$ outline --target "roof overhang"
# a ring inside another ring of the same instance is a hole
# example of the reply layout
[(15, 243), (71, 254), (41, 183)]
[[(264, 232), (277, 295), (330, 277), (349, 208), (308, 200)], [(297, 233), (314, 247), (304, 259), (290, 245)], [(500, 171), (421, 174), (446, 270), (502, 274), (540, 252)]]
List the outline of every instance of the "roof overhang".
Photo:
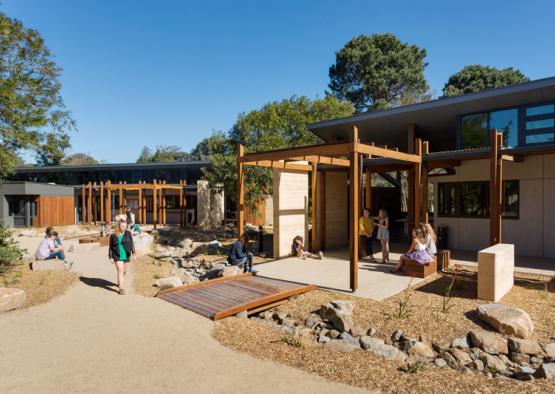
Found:
[(409, 125), (413, 124), (417, 125), (419, 137), (430, 142), (430, 151), (450, 150), (456, 148), (456, 119), (459, 115), (500, 109), (555, 100), (555, 77), (553, 77), (511, 86), (486, 90), (478, 93), (468, 94), (462, 96), (441, 98), (426, 102), (388, 109), (381, 111), (369, 112), (344, 118), (310, 124), (307, 128), (326, 142), (349, 140), (353, 126), (357, 126), (361, 142), (371, 141), (406, 151), (408, 147), (407, 129)]

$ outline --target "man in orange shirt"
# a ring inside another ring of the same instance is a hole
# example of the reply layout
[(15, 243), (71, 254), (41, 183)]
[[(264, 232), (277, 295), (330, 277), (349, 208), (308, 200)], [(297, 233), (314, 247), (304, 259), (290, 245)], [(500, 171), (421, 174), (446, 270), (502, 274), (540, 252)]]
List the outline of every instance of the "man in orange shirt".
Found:
[(362, 257), (362, 244), (367, 255), (373, 260), (373, 256), (372, 243), (374, 228), (374, 223), (373, 219), (370, 215), (369, 209), (364, 209), (363, 215), (359, 220), (359, 237), (360, 243), (359, 252), (361, 259)]

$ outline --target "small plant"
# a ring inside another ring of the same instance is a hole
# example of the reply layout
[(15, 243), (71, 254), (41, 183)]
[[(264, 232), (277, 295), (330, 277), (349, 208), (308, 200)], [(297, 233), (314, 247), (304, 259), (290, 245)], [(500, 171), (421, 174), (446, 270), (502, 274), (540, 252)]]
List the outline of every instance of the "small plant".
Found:
[(290, 346), (297, 348), (301, 348), (302, 344), (300, 340), (294, 336), (290, 334), (285, 334), (284, 337), (277, 341), (273, 341), (273, 343), (279, 342), (283, 342)]
[(447, 285), (442, 301), (442, 311), (443, 313), (447, 313), (452, 306), (451, 302), (453, 298), (453, 296), (452, 291), (456, 284), (457, 277), (456, 273), (460, 272), (461, 268), (459, 265), (455, 265), (454, 269), (455, 273), (451, 278), (451, 282)]
[(405, 365), (399, 368), (399, 370), (405, 372), (414, 374), (425, 369), (426, 368), (426, 364), (420, 360)]
[(387, 317), (392, 317), (399, 320), (408, 317), (409, 313), (409, 307), (410, 299), (413, 293), (412, 294), (411, 284), (414, 278), (415, 277), (411, 277), (411, 280), (408, 285), (404, 292), (403, 297), (398, 301), (397, 306), (393, 314), (392, 314)]

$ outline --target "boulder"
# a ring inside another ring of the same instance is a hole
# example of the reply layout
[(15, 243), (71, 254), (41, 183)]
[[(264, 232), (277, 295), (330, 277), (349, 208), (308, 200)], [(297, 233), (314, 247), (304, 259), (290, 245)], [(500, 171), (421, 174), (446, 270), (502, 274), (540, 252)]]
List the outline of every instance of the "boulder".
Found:
[(535, 371), (537, 372), (533, 375), (537, 378), (544, 378), (548, 379), (555, 378), (555, 363), (544, 363)]
[(533, 379), (533, 376), (536, 371), (536, 370), (530, 367), (526, 366), (519, 366), (514, 369), (513, 373), (513, 377), (516, 379), (524, 381), (528, 381)]
[(442, 358), (438, 358), (434, 360), (434, 363), (437, 367), (442, 368), (447, 367), (447, 362)]
[(485, 304), (478, 306), (477, 311), (480, 319), (494, 328), (500, 333), (526, 339), (530, 338), (534, 329), (534, 324), (527, 312), (522, 309), (502, 304)]
[(179, 277), (184, 286), (185, 285), (186, 285), (198, 282), (199, 281), (198, 277), (197, 277), (190, 273), (185, 269), (184, 268), (180, 268), (174, 271), (172, 275)]
[(360, 343), (362, 348), (376, 355), (383, 357), (388, 360), (403, 361), (407, 360), (407, 355), (395, 347), (391, 345), (385, 344), (384, 341), (378, 338), (367, 336), (363, 336), (365, 337), (360, 338)]
[(451, 344), (451, 347), (456, 348), (462, 348), (464, 349), (469, 348), (468, 337), (466, 336), (462, 336), (464, 337), (456, 338), (454, 339)]
[(456, 360), (459, 366), (465, 366), (472, 363), (473, 361), (469, 353), (465, 352), (465, 351), (458, 348), (451, 348), (449, 352)]
[(324, 343), (323, 344), (327, 343), (331, 341), (331, 338), (328, 337), (323, 335), (320, 335), (317, 340), (319, 344), (320, 343)]
[(525, 363), (528, 364), (530, 360), (530, 356), (526, 354), (516, 353), (517, 352), (513, 352), (510, 354), (510, 358), (512, 362), (516, 363), (521, 364)]
[(351, 351), (361, 348), (355, 344), (351, 341), (350, 340), (336, 339), (330, 339), (330, 341), (326, 343), (325, 342), (325, 346), (335, 350), (344, 351)]
[(531, 355), (537, 355), (541, 350), (540, 345), (536, 341), (527, 339), (513, 338), (509, 338), (508, 343), (509, 348), (511, 352), (513, 352)]
[(321, 306), (319, 313), (323, 320), (327, 320), (331, 323), (336, 330), (341, 331), (348, 331), (355, 326), (352, 315), (353, 315), (354, 304), (350, 301), (340, 301), (336, 300)]
[(306, 317), (304, 322), (305, 326), (306, 327), (311, 329), (315, 327), (318, 322), (319, 324), (320, 320), (320, 319), (318, 315), (311, 313), (310, 315)]
[(391, 340), (394, 342), (400, 342), (403, 337), (403, 331), (401, 330), (396, 330), (392, 333), (391, 337)]
[(366, 335), (366, 330), (362, 329), (361, 327), (355, 326), (349, 330), (349, 333), (354, 337), (360, 337)]
[(47, 260), (35, 260), (31, 262), (31, 270), (36, 271), (61, 271), (68, 270), (69, 266), (60, 260), (54, 259)]
[(341, 333), (338, 331), (334, 329), (332, 329), (328, 331), (326, 335), (332, 339), (336, 339)]
[(248, 319), (248, 312), (245, 310), (240, 312), (235, 315), (238, 319)]
[(374, 336), (376, 333), (376, 329), (374, 328), (369, 328), (367, 331), (366, 335), (370, 336)]
[(483, 361), (485, 368), (489, 370), (491, 372), (500, 372), (506, 370), (506, 366), (500, 358), (490, 354), (484, 353), (482, 356), (481, 360)]
[(546, 354), (546, 356), (551, 358), (555, 358), (555, 342), (552, 343), (548, 344), (547, 344), (543, 346), (543, 349)]
[(483, 361), (479, 359), (475, 359), (477, 360), (472, 361), (471, 367), (476, 370), (481, 372), (482, 371), (483, 371), (485, 366), (484, 365)]
[(157, 280), (156, 282), (156, 286), (160, 288), (162, 290), (169, 289), (181, 286), (183, 284), (180, 278), (176, 276), (169, 276), (171, 277), (162, 278)]
[(0, 288), (0, 313), (9, 311), (21, 308), (25, 304), (26, 300), (26, 295), (24, 290), (15, 288)]
[(239, 275), (243, 273), (243, 269), (239, 267), (235, 266), (227, 266), (223, 268), (220, 273), (220, 276), (226, 276)]
[(477, 347), (486, 352), (490, 354), (508, 354), (508, 347), (507, 340), (501, 336), (496, 334), (484, 331), (476, 331), (474, 330), (469, 332), (469, 337), (473, 346)]
[(434, 352), (430, 346), (420, 341), (416, 341), (412, 346), (408, 348), (407, 353), (411, 356), (415, 358), (421, 360), (425, 360), (432, 359), (436, 356)]

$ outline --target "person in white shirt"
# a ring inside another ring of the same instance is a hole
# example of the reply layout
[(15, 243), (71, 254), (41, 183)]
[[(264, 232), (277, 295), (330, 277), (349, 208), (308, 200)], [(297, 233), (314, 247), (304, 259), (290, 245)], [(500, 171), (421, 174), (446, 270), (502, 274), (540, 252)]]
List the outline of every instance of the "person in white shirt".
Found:
[(64, 251), (62, 246), (56, 243), (56, 238), (58, 237), (58, 233), (56, 231), (52, 230), (47, 238), (44, 238), (39, 245), (36, 252), (35, 256), (37, 260), (48, 260), (57, 258), (65, 263), (67, 269), (71, 268), (72, 263), (66, 261)]

